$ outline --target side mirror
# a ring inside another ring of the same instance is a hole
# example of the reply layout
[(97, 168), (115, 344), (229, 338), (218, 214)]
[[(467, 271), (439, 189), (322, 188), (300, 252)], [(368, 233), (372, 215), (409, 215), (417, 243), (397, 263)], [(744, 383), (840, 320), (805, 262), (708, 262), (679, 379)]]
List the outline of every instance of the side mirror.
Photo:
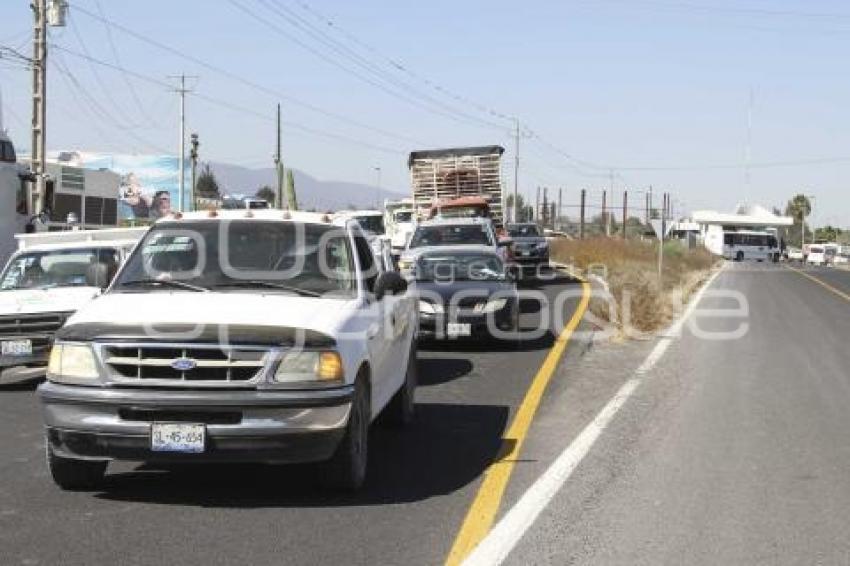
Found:
[(86, 271), (86, 283), (88, 286), (95, 287), (102, 289), (108, 286), (115, 274), (117, 268), (114, 264), (102, 263), (99, 262), (89, 265)]
[(399, 295), (405, 293), (407, 289), (407, 282), (400, 274), (394, 271), (387, 271), (379, 274), (374, 289), (376, 300), (381, 300), (387, 295)]

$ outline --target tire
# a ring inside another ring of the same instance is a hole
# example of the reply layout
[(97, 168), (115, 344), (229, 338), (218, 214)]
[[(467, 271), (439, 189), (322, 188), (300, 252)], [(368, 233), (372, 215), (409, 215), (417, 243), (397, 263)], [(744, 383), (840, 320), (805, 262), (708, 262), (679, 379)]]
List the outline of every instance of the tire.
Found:
[(743, 261), (744, 257), (744, 253), (742, 251), (738, 251), (736, 254), (736, 261)]
[(63, 490), (94, 490), (102, 485), (108, 464), (106, 461), (93, 461), (64, 458), (56, 455), (48, 444), (46, 451), (48, 469), (54, 482)]
[(359, 378), (356, 383), (350, 412), (344, 435), (333, 456), (327, 461), (320, 464), (320, 480), (324, 487), (332, 490), (353, 492), (358, 490), (365, 482), (368, 456), (368, 436), (370, 420), (370, 395), (365, 379)]
[(405, 377), (405, 381), (401, 388), (396, 392), (383, 412), (382, 419), (383, 423), (396, 428), (402, 428), (407, 426), (412, 423), (415, 417), (415, 391), (418, 383), (417, 350), (415, 342), (411, 345)]

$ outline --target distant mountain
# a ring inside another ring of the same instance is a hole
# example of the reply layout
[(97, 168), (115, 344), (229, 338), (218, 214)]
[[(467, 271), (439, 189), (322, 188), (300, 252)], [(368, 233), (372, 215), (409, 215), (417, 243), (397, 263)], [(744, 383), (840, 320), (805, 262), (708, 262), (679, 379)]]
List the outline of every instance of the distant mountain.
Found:
[[(369, 185), (340, 181), (322, 181), (294, 168), (293, 170), (299, 207), (303, 209), (315, 208), (322, 211), (343, 209), (351, 207), (362, 208), (373, 208), (378, 203), (383, 203), (385, 199), (398, 199), (409, 195), (382, 189)], [(273, 168), (254, 169), (213, 161), (210, 165), (223, 191), (230, 194), (239, 194), (252, 195), (263, 185), (276, 186), (276, 174)]]

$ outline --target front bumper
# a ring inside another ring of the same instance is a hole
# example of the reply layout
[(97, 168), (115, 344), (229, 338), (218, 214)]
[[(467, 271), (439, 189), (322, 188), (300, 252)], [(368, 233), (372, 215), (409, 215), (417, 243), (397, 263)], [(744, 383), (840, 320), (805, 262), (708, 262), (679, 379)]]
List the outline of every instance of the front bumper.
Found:
[[(419, 314), (419, 337), (424, 340), (431, 339), (442, 339), (446, 338), (457, 339), (481, 337), (487, 337), (496, 334), (491, 327), (501, 332), (510, 332), (515, 330), (515, 317), (513, 307), (508, 306), (495, 313), (489, 314), (456, 314), (452, 316), (423, 313)], [(447, 327), (450, 322), (470, 325), (470, 336), (448, 336)], [(492, 318), (488, 322), (488, 317)]]
[[(227, 391), (203, 391), (66, 386), (48, 382), (39, 387), (48, 440), (53, 451), (61, 457), (100, 460), (124, 460), (154, 462), (247, 462), (292, 463), (322, 461), (331, 457), (344, 433), (350, 410), (353, 386), (311, 391), (249, 390)], [(151, 422), (188, 422), (205, 424), (206, 434), (205, 451), (199, 454), (153, 452), (150, 448)]]
[(54, 337), (54, 334), (39, 334), (35, 335), (6, 335), (0, 336), (0, 342), (5, 341), (10, 341), (29, 340), (32, 346), (32, 350), (31, 354), (27, 355), (6, 356), (0, 355), (0, 369), (18, 366), (46, 366)]

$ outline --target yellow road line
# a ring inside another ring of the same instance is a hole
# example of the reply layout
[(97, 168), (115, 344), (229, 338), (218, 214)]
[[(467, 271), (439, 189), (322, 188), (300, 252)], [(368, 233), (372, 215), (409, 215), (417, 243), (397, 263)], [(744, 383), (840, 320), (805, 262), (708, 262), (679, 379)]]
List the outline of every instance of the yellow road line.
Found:
[(535, 414), (545, 391), (575, 330), (578, 326), (588, 306), (590, 295), (590, 285), (582, 281), (582, 297), (573, 315), (553, 345), (536, 374), (502, 442), (502, 448), (496, 460), (485, 471), (483, 481), (468, 511), (446, 560), (446, 566), (459, 565), (487, 534), (493, 524), (506, 488)]
[(822, 286), (833, 293), (846, 300), (850, 302), (850, 294), (848, 294), (811, 275), (793, 267), (787, 266), (787, 268), (809, 279)]

